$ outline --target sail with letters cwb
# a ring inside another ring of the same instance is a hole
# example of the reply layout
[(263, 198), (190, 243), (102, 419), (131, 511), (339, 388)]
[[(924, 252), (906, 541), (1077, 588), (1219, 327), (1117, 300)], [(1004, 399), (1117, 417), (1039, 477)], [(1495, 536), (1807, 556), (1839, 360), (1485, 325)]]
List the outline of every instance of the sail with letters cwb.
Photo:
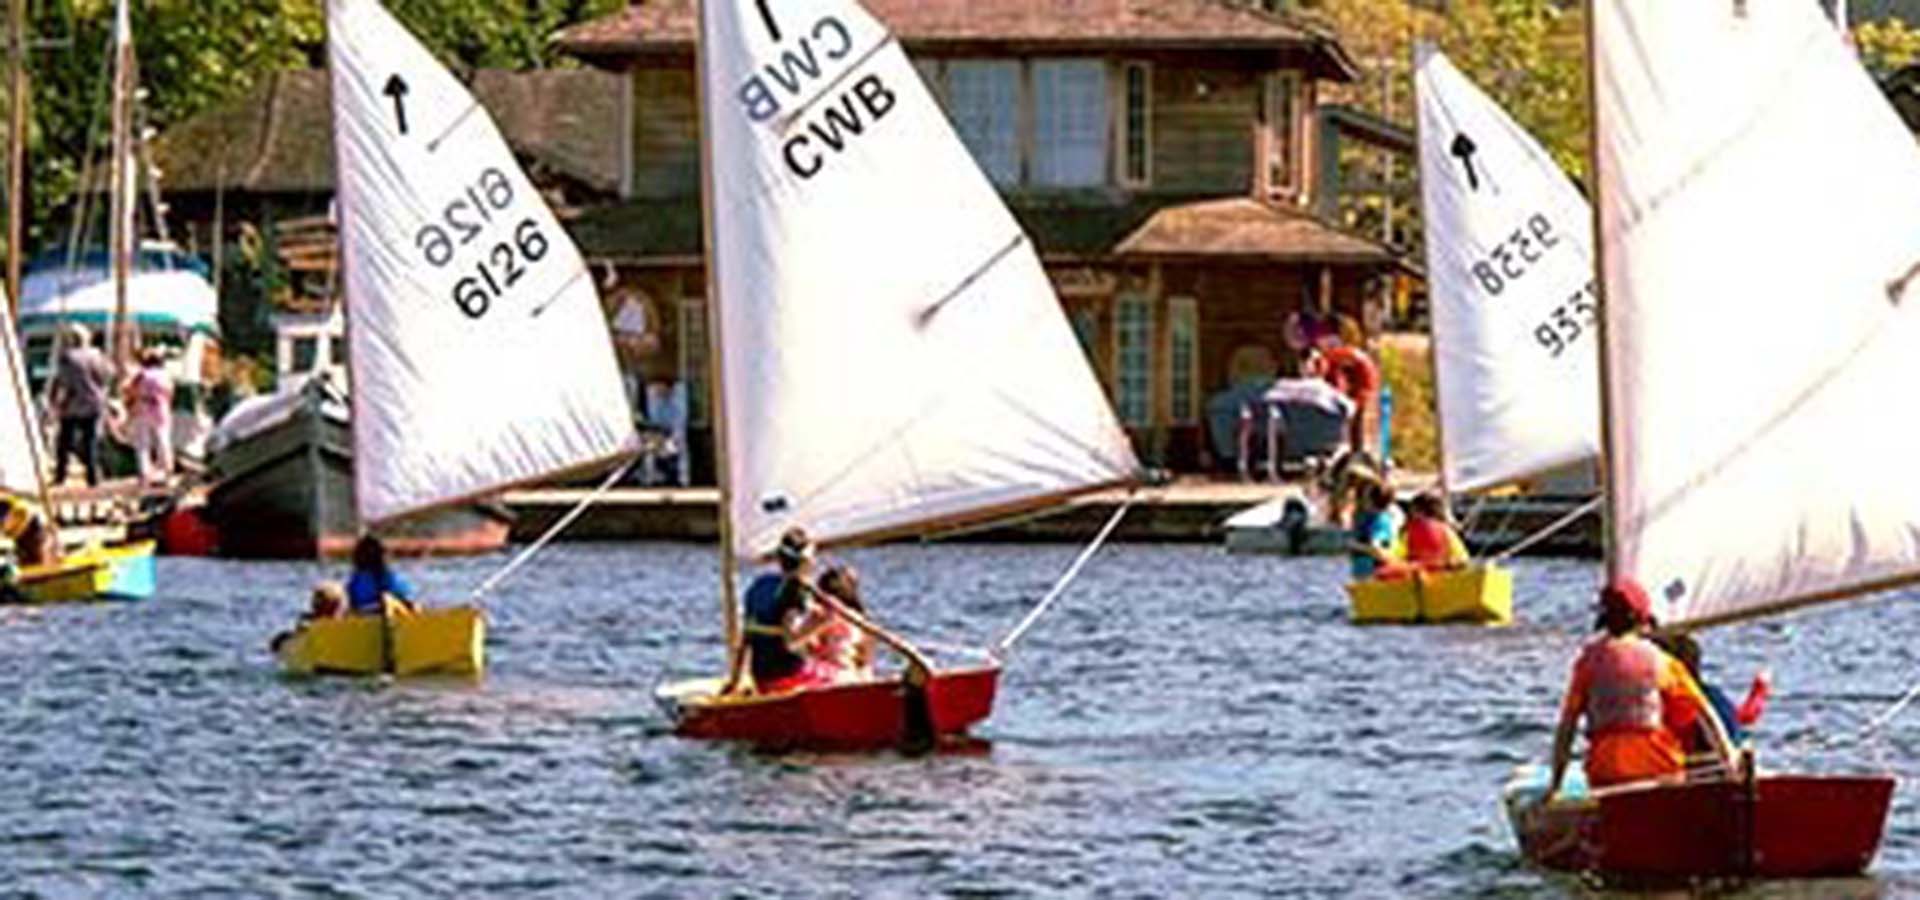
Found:
[(488, 113), (376, 0), (328, 0), (328, 21), (341, 244), (349, 330), (357, 509), (366, 525), (617, 459), (637, 451), (638, 440), (595, 287), (581, 256), (520, 167)]
[(1476, 491), (1535, 476), (1597, 456), (1600, 443), (1590, 209), (1571, 181), (1539, 144), (1431, 45), (1416, 47), (1416, 86), (1419, 103), (1420, 173), (1445, 485), (1455, 491)]
[(1900, 401), (1920, 378), (1920, 149), (1869, 76), (1814, 4), (1787, 0), (1621, 0), (1595, 4), (1596, 127), (1604, 317), (1610, 570), (1642, 582), (1663, 626), (1686, 627), (1735, 620), (1920, 580), (1920, 481), (1899, 467), (1920, 456), (1920, 423)]
[(712, 246), (734, 553), (743, 558), (767, 552), (788, 525), (800, 524), (826, 543), (905, 533), (1047, 505), (1079, 492), (1134, 479), (1138, 464), (1028, 239), (961, 141), (893, 36), (853, 0), (711, 0), (702, 4), (703, 85), (709, 126)]

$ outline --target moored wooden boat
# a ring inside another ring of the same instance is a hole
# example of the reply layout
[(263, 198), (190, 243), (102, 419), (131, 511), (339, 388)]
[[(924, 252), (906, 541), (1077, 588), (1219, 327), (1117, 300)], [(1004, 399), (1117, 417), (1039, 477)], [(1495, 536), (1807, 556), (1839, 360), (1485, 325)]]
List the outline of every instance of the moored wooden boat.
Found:
[(1658, 883), (1709, 877), (1770, 878), (1809, 878), (1853, 875), (1863, 872), (1877, 852), (1896, 780), (1886, 775), (1830, 776), (1762, 773), (1751, 782), (1721, 780), (1630, 785), (1588, 794), (1581, 783), (1564, 788), (1560, 799), (1540, 805), (1547, 773), (1541, 767), (1525, 767), (1507, 784), (1502, 802), (1523, 854), (1534, 864), (1556, 870), (1599, 874), (1614, 881)]
[[(673, 722), (677, 734), (687, 737), (736, 741), (783, 749), (871, 750), (899, 746), (911, 737), (906, 689), (899, 675), (769, 695), (748, 693), (720, 694), (721, 680), (713, 677), (669, 683), (656, 690), (655, 699)], [(935, 669), (925, 686), (927, 718), (934, 739), (961, 735), (991, 714), (1001, 669), (997, 664)]]
[(1435, 572), (1418, 572), (1403, 578), (1390, 580), (1374, 579), (1352, 582), (1347, 585), (1352, 621), (1363, 624), (1464, 623), (1503, 625), (1511, 623), (1513, 584), (1511, 571), (1496, 564), (1483, 562), (1458, 570)]
[(362, 615), (308, 621), (276, 643), (275, 652), (284, 670), (293, 674), (375, 675), (384, 673), (402, 676), (425, 675), (476, 676), (484, 672), (486, 623), (482, 610), (471, 605), (427, 609), (385, 617)]
[[(346, 557), (362, 531), (354, 500), (354, 459), (347, 401), (343, 389), (318, 375), (297, 390), (254, 401), (221, 424), (212, 461), (213, 483), (203, 515), (217, 529), (219, 555), (247, 559), (305, 559)], [(374, 528), (394, 556), (479, 554), (497, 551), (507, 543), (511, 515), (497, 503), (462, 503)]]

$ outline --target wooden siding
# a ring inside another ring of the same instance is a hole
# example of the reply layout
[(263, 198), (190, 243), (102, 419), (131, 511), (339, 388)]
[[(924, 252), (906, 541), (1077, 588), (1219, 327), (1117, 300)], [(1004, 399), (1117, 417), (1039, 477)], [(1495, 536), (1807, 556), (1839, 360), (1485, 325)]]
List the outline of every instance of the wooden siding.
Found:
[(672, 199), (698, 195), (700, 161), (696, 85), (692, 69), (677, 67), (645, 67), (634, 70), (632, 77), (634, 96), (632, 148), (633, 167), (632, 195), (644, 199)]
[(1251, 70), (1186, 68), (1157, 63), (1153, 72), (1152, 189), (1159, 192), (1247, 194), (1253, 190), (1255, 174), (1255, 132), (1262, 95), (1260, 74)]

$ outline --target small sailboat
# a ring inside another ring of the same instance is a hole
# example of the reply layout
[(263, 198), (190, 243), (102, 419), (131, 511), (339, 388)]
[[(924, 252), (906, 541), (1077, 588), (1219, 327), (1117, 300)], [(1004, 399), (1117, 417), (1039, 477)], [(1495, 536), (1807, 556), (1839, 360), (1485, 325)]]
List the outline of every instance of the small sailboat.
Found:
[[(1469, 493), (1500, 487), (1596, 458), (1599, 444), (1589, 208), (1572, 183), (1539, 143), (1458, 70), (1440, 50), (1422, 43), (1415, 53), (1422, 197), (1440, 433), (1442, 491)], [(1462, 571), (1417, 574), (1398, 580), (1353, 582), (1348, 588), (1355, 621), (1474, 621), (1502, 623), (1511, 619), (1512, 576), (1495, 561), (1481, 561)]]
[[(1591, 21), (1602, 326), (1601, 333), (1609, 575), (1643, 584), (1662, 628), (1688, 631), (1865, 595), (1920, 580), (1920, 478), (1847, 460), (1845, 448), (1862, 445), (1893, 461), (1920, 454), (1920, 424), (1888, 406), (1888, 397), (1920, 379), (1920, 150), (1863, 68), (1814, 5), (1781, 0), (1673, 3), (1668, 0), (1598, 0)], [(1685, 781), (1629, 784), (1538, 803), (1542, 779), (1522, 774), (1505, 789), (1508, 812), (1524, 854), (1539, 864), (1622, 877), (1801, 877), (1858, 873), (1871, 862), (1884, 829), (1894, 779), (1888, 775), (1818, 776), (1756, 770), (1749, 759), (1740, 773)]]
[[(712, 277), (709, 284), (722, 488), (722, 596), (730, 663), (742, 651), (735, 568), (770, 554), (785, 528), (802, 525), (823, 547), (874, 542), (1057, 505), (1078, 494), (1133, 482), (1139, 466), (1028, 239), (962, 143), (892, 35), (854, 0), (710, 0), (701, 4), (700, 73)], [(898, 676), (782, 693), (724, 692), (717, 677), (667, 684), (655, 693), (681, 735), (793, 746), (877, 747), (897, 744), (914, 731), (953, 735), (991, 714), (1004, 652), (1032, 620), (1031, 616), (979, 660), (931, 667), (920, 683)]]
[[(371, 526), (473, 500), (521, 484), (610, 467), (638, 452), (639, 438), (619, 379), (611, 338), (584, 261), (514, 157), (487, 112), (376, 0), (331, 0), (327, 5), (342, 259), (348, 322), (356, 507), (361, 523)], [(279, 645), (283, 666), (296, 672), (470, 674), (483, 669), (485, 618), (470, 604), (392, 616), (357, 616), (311, 621)]]

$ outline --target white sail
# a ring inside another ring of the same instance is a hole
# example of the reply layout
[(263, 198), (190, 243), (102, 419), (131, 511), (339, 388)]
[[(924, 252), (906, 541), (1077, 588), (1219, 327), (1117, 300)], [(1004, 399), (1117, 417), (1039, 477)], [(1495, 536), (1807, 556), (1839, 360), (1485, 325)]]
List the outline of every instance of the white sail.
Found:
[[(5, 356), (5, 372), (0, 374), (0, 432), (0, 488), (10, 493), (39, 500), (43, 495), (42, 461), (47, 457), (21, 357), (22, 351), (11, 316), (0, 313), (0, 354)], [(0, 295), (0, 311), (5, 308), (5, 298)]]
[(1435, 49), (1423, 44), (1416, 51), (1423, 216), (1446, 486), (1470, 492), (1512, 482), (1595, 457), (1600, 443), (1590, 209), (1570, 180), (1538, 143)]
[(710, 0), (703, 4), (703, 80), (711, 138), (711, 206), (735, 552), (745, 557), (767, 551), (785, 526), (799, 523), (826, 540), (844, 540), (1031, 506), (1074, 491), (1132, 478), (1137, 463), (1028, 239), (966, 150), (894, 38), (853, 0)]
[(1913, 284), (1920, 261), (1920, 148), (1815, 4), (1788, 0), (1621, 0), (1596, 4), (1596, 95), (1604, 299), (1613, 569), (1646, 585), (1662, 623), (1684, 625), (1728, 620), (1910, 580), (1920, 572), (1920, 482), (1901, 467), (1920, 456), (1920, 423), (1903, 398), (1920, 380), (1920, 297)]
[(578, 252), (519, 166), (490, 117), (461, 85), (374, 0), (329, 0), (328, 23), (342, 254), (349, 325), (357, 512), (369, 524), (613, 458), (637, 447), (637, 438), (593, 281)]

